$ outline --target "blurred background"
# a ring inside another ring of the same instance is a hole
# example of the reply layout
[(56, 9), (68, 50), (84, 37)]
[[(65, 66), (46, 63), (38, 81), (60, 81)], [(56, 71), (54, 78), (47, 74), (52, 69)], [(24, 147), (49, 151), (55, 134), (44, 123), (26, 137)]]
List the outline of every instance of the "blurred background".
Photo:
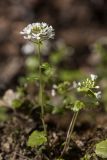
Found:
[[(76, 134), (74, 133), (72, 145), (69, 147), (75, 147), (68, 153), (78, 159), (86, 153), (92, 154), (94, 151), (96, 141), (107, 138), (107, 81), (107, 0), (0, 0), (0, 159), (17, 159), (16, 154), (21, 158), (18, 159), (40, 159), (42, 158), (35, 158), (43, 151), (45, 154), (45, 145), (38, 151), (27, 148), (26, 144), (28, 136), (35, 129), (41, 131), (40, 110), (38, 103), (38, 96), (39, 84), (37, 80), (35, 84), (35, 77), (38, 73), (38, 61), (37, 48), (28, 41), (24, 39), (22, 35), (20, 35), (20, 31), (30, 23), (45, 22), (50, 25), (52, 25), (55, 30), (55, 39), (45, 42), (41, 49), (42, 55), (42, 60), (49, 63), (55, 70), (54, 78), (46, 82), (43, 100), (47, 101), (44, 103), (46, 115), (44, 118), (49, 128), (49, 133), (50, 146), (53, 148), (49, 148), (49, 157), (58, 156), (64, 143), (62, 144), (66, 134), (58, 129), (66, 130), (71, 120), (72, 112), (64, 112), (65, 100), (75, 100), (75, 92), (66, 92), (63, 97), (55, 93), (55, 85), (65, 81), (70, 81), (70, 85), (76, 85), (76, 82), (83, 80), (92, 73), (98, 75), (98, 84), (101, 88), (102, 96), (98, 110), (93, 108), (89, 111), (81, 112), (76, 125)], [(48, 76), (42, 76), (45, 82)], [(31, 76), (31, 81), (27, 81), (29, 76)], [(28, 158), (23, 158), (23, 156), (27, 156)], [(69, 158), (74, 160), (76, 158)], [(59, 147), (60, 143), (62, 147)]]
[(18, 83), (21, 76), (25, 75), (26, 71), (26, 67), (32, 68), (35, 62), (31, 59), (34, 54), (34, 47), (30, 43), (23, 39), (19, 32), (28, 24), (34, 22), (45, 22), (53, 26), (56, 35), (54, 41), (46, 43), (42, 50), (44, 59), (48, 60), (50, 62), (59, 69), (58, 73), (61, 80), (71, 80), (69, 81), (77, 80), (90, 73), (98, 74), (103, 91), (103, 102), (107, 102), (107, 73), (106, 69), (107, 65), (107, 37), (107, 1), (105, 0), (48, 0), (0, 0), (0, 93), (2, 96), (7, 88), (15, 88)]

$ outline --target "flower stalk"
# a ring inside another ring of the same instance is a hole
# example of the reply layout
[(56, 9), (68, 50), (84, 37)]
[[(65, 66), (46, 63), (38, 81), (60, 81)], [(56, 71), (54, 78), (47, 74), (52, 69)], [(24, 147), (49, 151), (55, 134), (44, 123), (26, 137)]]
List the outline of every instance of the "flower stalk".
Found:
[(38, 45), (38, 51), (39, 65), (39, 104), (41, 108), (41, 118), (44, 130), (45, 134), (47, 135), (45, 122), (44, 119), (44, 112), (43, 99), (43, 86), (42, 73), (41, 64), (42, 66), (41, 53), (40, 49), (41, 45), (41, 43), (39, 40)]
[(40, 23), (36, 22), (38, 23), (33, 23), (26, 26), (20, 33), (21, 34), (25, 37), (23, 38), (26, 39), (32, 42), (38, 46), (38, 51), (39, 67), (39, 105), (41, 108), (41, 118), (44, 130), (44, 131), (47, 137), (47, 131), (44, 119), (44, 109), (43, 94), (44, 90), (43, 92), (44, 88), (43, 90), (44, 87), (42, 75), (42, 66), (41, 51), (41, 45), (44, 41), (49, 39), (53, 39), (55, 34), (54, 31), (53, 27), (48, 25), (48, 24), (43, 22), (41, 23)]
[(71, 122), (68, 129), (66, 138), (65, 143), (63, 150), (61, 154), (62, 157), (64, 153), (66, 153), (69, 147), (69, 145), (72, 135), (76, 121), (78, 114), (78, 112), (74, 112)]

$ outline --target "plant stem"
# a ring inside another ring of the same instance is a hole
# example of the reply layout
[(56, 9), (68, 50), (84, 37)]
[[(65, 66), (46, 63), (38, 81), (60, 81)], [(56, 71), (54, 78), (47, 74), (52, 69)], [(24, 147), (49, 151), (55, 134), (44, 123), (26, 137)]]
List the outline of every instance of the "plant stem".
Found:
[(39, 104), (41, 108), (41, 118), (44, 130), (44, 131), (47, 136), (46, 124), (45, 126), (44, 116), (44, 112), (43, 99), (43, 84), (42, 75), (42, 71), (41, 67), (42, 63), (41, 57), (41, 53), (40, 48), (41, 44), (39, 41), (38, 46), (38, 51), (39, 65)]
[(76, 121), (78, 114), (78, 112), (74, 112), (71, 122), (68, 129), (66, 138), (65, 143), (63, 150), (61, 154), (61, 156), (68, 150), (69, 144), (71, 139), (72, 133), (73, 132)]

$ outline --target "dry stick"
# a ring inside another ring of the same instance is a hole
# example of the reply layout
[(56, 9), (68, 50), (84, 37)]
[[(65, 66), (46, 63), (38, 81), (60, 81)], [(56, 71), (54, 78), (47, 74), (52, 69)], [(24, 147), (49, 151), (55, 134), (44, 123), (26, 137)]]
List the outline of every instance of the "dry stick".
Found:
[[(28, 157), (24, 156), (19, 153), (16, 152), (16, 156), (17, 155), (22, 158), (24, 159), (22, 160), (30, 160)], [(14, 160), (15, 160), (15, 159), (14, 158)]]
[(18, 152), (19, 145), (17, 145), (13, 154), (12, 159), (13, 160), (15, 160), (17, 155), (17, 150)]
[(67, 135), (65, 142), (65, 145), (61, 154), (62, 157), (63, 155), (67, 150), (68, 149), (71, 138), (71, 137), (74, 127), (78, 114), (78, 112), (75, 112), (73, 116), (68, 130)]

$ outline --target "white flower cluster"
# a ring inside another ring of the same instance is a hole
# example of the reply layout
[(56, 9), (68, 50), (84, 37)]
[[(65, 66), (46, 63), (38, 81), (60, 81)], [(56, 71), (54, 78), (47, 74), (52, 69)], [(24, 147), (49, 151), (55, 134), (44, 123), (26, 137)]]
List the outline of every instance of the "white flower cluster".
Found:
[(96, 75), (92, 74), (91, 74), (89, 79), (88, 77), (85, 81), (81, 82), (78, 82), (78, 84), (76, 84), (77, 90), (80, 91), (88, 91), (88, 90), (92, 91), (96, 98), (99, 99), (101, 98), (101, 91), (98, 90), (100, 87), (96, 85), (96, 79), (99, 77)]
[(47, 23), (43, 23), (44, 22), (40, 23), (34, 23), (30, 24), (26, 27), (23, 29), (24, 30), (19, 33), (25, 36), (24, 37), (24, 38), (32, 41), (33, 42), (37, 43), (40, 42), (45, 41), (43, 40), (53, 39), (55, 34), (54, 31), (53, 27), (52, 26), (48, 26)]
[(81, 82), (78, 82), (77, 87), (82, 87), (91, 88), (89, 89), (94, 88), (99, 89), (99, 86), (97, 86), (96, 87), (95, 82), (98, 77), (97, 75), (91, 74), (89, 79), (88, 77), (85, 81)]

